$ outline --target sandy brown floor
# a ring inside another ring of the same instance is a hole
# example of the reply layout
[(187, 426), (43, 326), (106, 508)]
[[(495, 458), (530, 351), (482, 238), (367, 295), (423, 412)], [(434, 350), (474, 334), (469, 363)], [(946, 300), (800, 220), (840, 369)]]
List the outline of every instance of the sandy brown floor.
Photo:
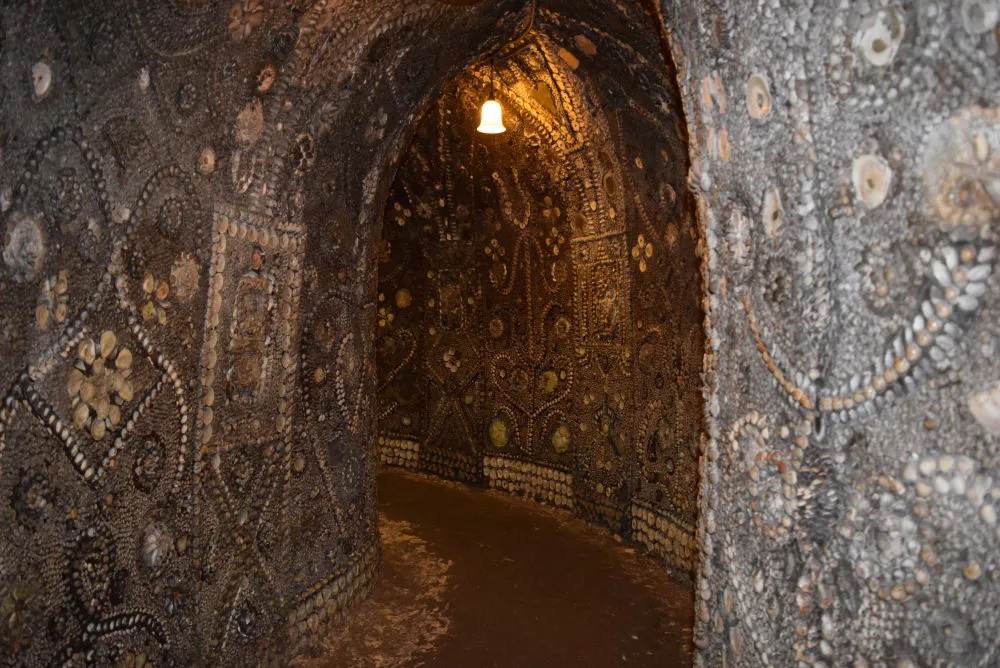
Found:
[(567, 514), (495, 492), (483, 491), (391, 469), (381, 475), (379, 490), (383, 547), (383, 580), (347, 626), (332, 630), (320, 657), (299, 665), (334, 668), (377, 667), (420, 667), (463, 668), (477, 666), (509, 668), (639, 666), (682, 667), (691, 665), (693, 590), (690, 581), (669, 572), (662, 564), (617, 542), (614, 537)]

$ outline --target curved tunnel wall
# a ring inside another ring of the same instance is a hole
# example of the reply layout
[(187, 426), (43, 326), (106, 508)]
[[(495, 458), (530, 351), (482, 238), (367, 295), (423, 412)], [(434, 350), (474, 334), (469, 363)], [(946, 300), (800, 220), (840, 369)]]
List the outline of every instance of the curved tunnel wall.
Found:
[(691, 127), (693, 155), (692, 185), (699, 194), (699, 219), (705, 225), (709, 359), (706, 421), (711, 438), (704, 453), (698, 619), (699, 665), (987, 666), (997, 663), (997, 354), (996, 224), (1000, 210), (996, 168), (1000, 147), (996, 5), (972, 1), (948, 3), (666, 3), (673, 19), (671, 39)]
[[(88, 7), (65, 3), (6, 4), (0, 9), (1, 187), (4, 228), (2, 312), (4, 405), (0, 413), (0, 479), (5, 499), (0, 546), (3, 656), (30, 665), (86, 660), (101, 665), (145, 657), (152, 662), (250, 664), (297, 651), (371, 588), (378, 564), (372, 433), (374, 264), (370, 263), (391, 162), (424, 99), (526, 20), (512, 1), (473, 9), (426, 2), (371, 6), (336, 3), (151, 3), (136, 1)], [(334, 359), (315, 355), (328, 342), (341, 353), (326, 387), (303, 389), (299, 378)], [(438, 58), (430, 33), (453, 46), (448, 58)], [(419, 71), (406, 66), (408, 57), (426, 63)]]
[[(379, 440), (383, 461), (526, 495), (566, 509), (641, 541), (679, 568), (693, 569), (697, 456), (701, 434), (701, 366), (704, 344), (692, 205), (686, 193), (687, 154), (678, 122), (680, 95), (659, 68), (623, 50), (623, 43), (593, 28), (546, 11), (535, 25), (540, 32), (495, 59), (498, 96), (507, 109), (508, 133), (491, 138), (475, 132), (480, 104), (488, 93), (489, 68), (484, 64), (458, 78), (425, 117), (396, 177), (383, 222), (378, 313), (380, 378)], [(647, 78), (622, 79), (618, 59), (647, 71)], [(658, 56), (652, 27), (636, 47)]]

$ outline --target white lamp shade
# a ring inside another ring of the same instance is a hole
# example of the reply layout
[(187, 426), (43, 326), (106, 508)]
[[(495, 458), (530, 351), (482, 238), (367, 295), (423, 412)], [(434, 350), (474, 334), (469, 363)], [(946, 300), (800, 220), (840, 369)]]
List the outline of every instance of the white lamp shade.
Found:
[(482, 133), (489, 134), (498, 134), (506, 131), (502, 118), (502, 107), (498, 101), (490, 99), (483, 104), (481, 115), (481, 122), (477, 130)]

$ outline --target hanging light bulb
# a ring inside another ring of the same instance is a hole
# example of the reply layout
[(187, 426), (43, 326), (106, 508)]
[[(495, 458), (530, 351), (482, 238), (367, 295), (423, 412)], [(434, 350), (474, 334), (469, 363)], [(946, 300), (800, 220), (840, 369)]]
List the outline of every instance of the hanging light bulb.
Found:
[(480, 133), (489, 134), (499, 134), (506, 131), (502, 117), (502, 108), (500, 104), (494, 97), (494, 91), (493, 78), (494, 72), (491, 67), (490, 91), (490, 95), (488, 100), (484, 102), (481, 112), (481, 122), (477, 129)]
[(482, 133), (487, 134), (497, 134), (505, 132), (506, 128), (503, 124), (502, 115), (502, 108), (499, 102), (493, 99), (490, 99), (483, 103), (481, 114), (481, 121), (477, 130)]

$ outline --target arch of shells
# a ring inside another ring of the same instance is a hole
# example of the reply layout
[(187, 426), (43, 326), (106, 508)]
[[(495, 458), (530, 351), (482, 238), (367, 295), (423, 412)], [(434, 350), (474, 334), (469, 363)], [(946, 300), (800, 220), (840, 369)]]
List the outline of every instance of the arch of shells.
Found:
[[(677, 568), (693, 570), (697, 496), (697, 458), (702, 430), (700, 373), (705, 343), (693, 203), (686, 186), (688, 163), (680, 98), (670, 66), (663, 61), (654, 24), (636, 6), (626, 29), (604, 29), (546, 7), (539, 12), (532, 32), (459, 77), (424, 117), (397, 174), (383, 220), (377, 319), (379, 376), (378, 441), (383, 462), (522, 495), (566, 509), (643, 544)], [(497, 138), (477, 133), (478, 111), (493, 75), (510, 130)]]
[[(839, 3), (766, 0), (693, 3), (541, 1), (538, 31), (520, 52), (494, 51), (520, 33), (529, 16), (524, 1), (117, 0), (95, 9), (53, 0), (0, 6), (0, 215), (3, 225), (0, 307), (0, 644), (9, 663), (257, 663), (298, 651), (374, 586), (379, 561), (374, 486), (380, 437), (420, 445), (416, 460), (445, 476), (463, 470), (571, 502), (587, 516), (632, 531), (635, 517), (696, 518), (672, 499), (682, 484), (698, 485), (696, 640), (700, 665), (991, 666), (997, 661), (997, 459), (1000, 406), (995, 224), (1000, 212), (1000, 82), (996, 73), (1000, 11), (993, 0)], [(474, 114), (488, 73), (476, 68), (444, 89), (484, 55), (500, 53), (500, 86), (517, 126), (502, 142), (478, 145), (454, 125)], [(692, 316), (687, 290), (696, 290), (704, 316), (701, 402), (687, 408), (697, 334), (682, 331)], [(406, 395), (405, 377), (430, 389), (425, 400)], [(684, 273), (696, 243), (701, 281)], [(375, 346), (396, 363), (375, 373)], [(689, 465), (677, 460), (699, 435)]]

